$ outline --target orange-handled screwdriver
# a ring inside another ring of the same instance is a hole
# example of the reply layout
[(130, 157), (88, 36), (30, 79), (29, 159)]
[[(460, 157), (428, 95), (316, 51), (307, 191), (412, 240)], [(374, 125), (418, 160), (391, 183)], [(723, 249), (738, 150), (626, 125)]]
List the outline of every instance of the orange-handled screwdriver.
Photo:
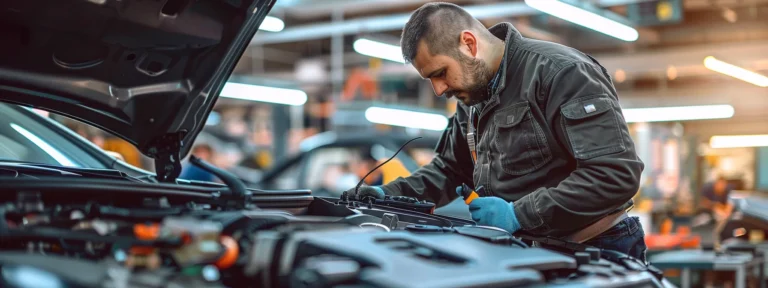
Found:
[[(469, 205), (473, 200), (479, 197), (480, 197), (478, 193), (469, 188), (469, 186), (465, 184), (462, 184), (462, 192), (461, 194), (465, 204)], [(478, 191), (482, 191), (485, 189), (481, 186), (478, 186)]]

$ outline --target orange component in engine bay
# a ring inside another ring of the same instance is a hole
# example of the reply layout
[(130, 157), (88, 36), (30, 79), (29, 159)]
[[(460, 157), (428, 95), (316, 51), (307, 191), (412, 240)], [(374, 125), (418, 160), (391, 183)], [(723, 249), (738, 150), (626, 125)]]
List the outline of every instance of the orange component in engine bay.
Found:
[(230, 267), (236, 262), (239, 252), (239, 247), (237, 242), (230, 236), (222, 235), (220, 238), (220, 242), (225, 250), (222, 256), (216, 261), (215, 265), (220, 269), (225, 269)]

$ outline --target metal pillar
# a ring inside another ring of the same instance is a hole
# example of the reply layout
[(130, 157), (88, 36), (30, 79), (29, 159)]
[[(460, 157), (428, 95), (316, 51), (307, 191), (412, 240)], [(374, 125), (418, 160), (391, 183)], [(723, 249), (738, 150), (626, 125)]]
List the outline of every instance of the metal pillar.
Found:
[(251, 66), (252, 74), (256, 75), (260, 75), (264, 73), (264, 52), (261, 45), (257, 46), (253, 46), (250, 50), (249, 53), (251, 57)]
[[(335, 102), (340, 101), (341, 92), (343, 87), (344, 75), (343, 59), (344, 57), (344, 37), (343, 33), (334, 33), (331, 40), (331, 75), (333, 95), (331, 99)], [(332, 13), (332, 19), (334, 23), (340, 23), (344, 20), (343, 10), (337, 9)]]
[(436, 96), (432, 87), (429, 82), (425, 81), (419, 81), (419, 87), (418, 100), (419, 106), (426, 108), (435, 108), (434, 104)]
[(691, 269), (689, 268), (684, 268), (682, 269), (681, 278), (681, 288), (690, 288), (691, 286)]
[(744, 266), (746, 267), (740, 267), (736, 270), (736, 274), (735, 281), (736, 281), (735, 286), (737, 288), (746, 288), (746, 280), (747, 282), (746, 269), (748, 267)]
[(281, 159), (285, 157), (288, 144), (288, 135), (290, 130), (291, 120), (289, 109), (290, 106), (284, 105), (272, 105), (273, 137), (273, 159)]
[[(634, 124), (636, 129), (636, 134), (635, 143), (636, 151), (640, 159), (645, 163), (646, 167), (652, 167), (653, 163), (651, 162), (653, 161), (651, 148), (652, 142), (652, 124), (643, 122)], [(642, 172), (641, 179), (642, 177), (641, 183), (644, 183), (645, 179), (649, 176), (651, 169), (646, 169)]]

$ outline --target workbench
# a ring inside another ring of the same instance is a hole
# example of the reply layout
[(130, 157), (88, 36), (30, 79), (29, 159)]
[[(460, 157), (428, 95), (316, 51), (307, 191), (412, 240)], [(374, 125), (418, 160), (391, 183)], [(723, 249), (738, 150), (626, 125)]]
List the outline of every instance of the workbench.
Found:
[(747, 276), (750, 271), (754, 272), (755, 268), (759, 268), (757, 273), (761, 288), (765, 288), (765, 275), (764, 271), (765, 261), (764, 257), (761, 253), (739, 252), (729, 252), (723, 253), (710, 250), (680, 250), (676, 251), (664, 252), (650, 257), (649, 261), (656, 267), (662, 270), (669, 269), (681, 269), (681, 288), (691, 288), (691, 271), (733, 271), (735, 274), (735, 288), (746, 288)]

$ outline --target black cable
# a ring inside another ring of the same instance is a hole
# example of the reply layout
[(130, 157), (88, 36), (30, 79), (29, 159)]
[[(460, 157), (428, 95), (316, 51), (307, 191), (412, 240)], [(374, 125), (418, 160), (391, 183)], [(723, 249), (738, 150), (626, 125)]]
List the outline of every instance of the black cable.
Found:
[[(190, 155), (189, 162), (200, 168), (217, 176), (228, 187), (230, 191), (238, 200), (237, 207), (239, 209), (245, 209), (247, 204), (253, 204), (249, 202), (250, 193), (246, 188), (245, 184), (235, 175), (227, 171), (217, 167), (193, 155)], [(254, 204), (252, 208), (254, 210), (260, 210)]]
[(514, 237), (510, 237), (510, 242), (515, 245), (516, 245), (522, 248), (531, 248), (526, 243), (521, 240)]
[(368, 176), (375, 171), (380, 167), (387, 163), (395, 157), (406, 145), (415, 140), (422, 138), (423, 137), (417, 137), (410, 140), (405, 143), (395, 152), (393, 156), (392, 156), (388, 159), (374, 168), (370, 171), (363, 177), (362, 178), (355, 188), (355, 197), (356, 199), (359, 194), (359, 189), (364, 182), (367, 176)]
[(100, 235), (84, 232), (46, 227), (42, 227), (30, 230), (10, 229), (0, 236), (0, 242), (11, 241), (54, 241), (58, 242), (63, 241), (75, 241), (96, 242), (113, 243), (118, 242), (125, 243), (129, 245), (146, 246), (150, 246), (160, 248), (177, 248), (184, 244), (181, 238), (175, 237), (167, 239), (149, 240), (140, 240), (133, 237), (126, 236)]

